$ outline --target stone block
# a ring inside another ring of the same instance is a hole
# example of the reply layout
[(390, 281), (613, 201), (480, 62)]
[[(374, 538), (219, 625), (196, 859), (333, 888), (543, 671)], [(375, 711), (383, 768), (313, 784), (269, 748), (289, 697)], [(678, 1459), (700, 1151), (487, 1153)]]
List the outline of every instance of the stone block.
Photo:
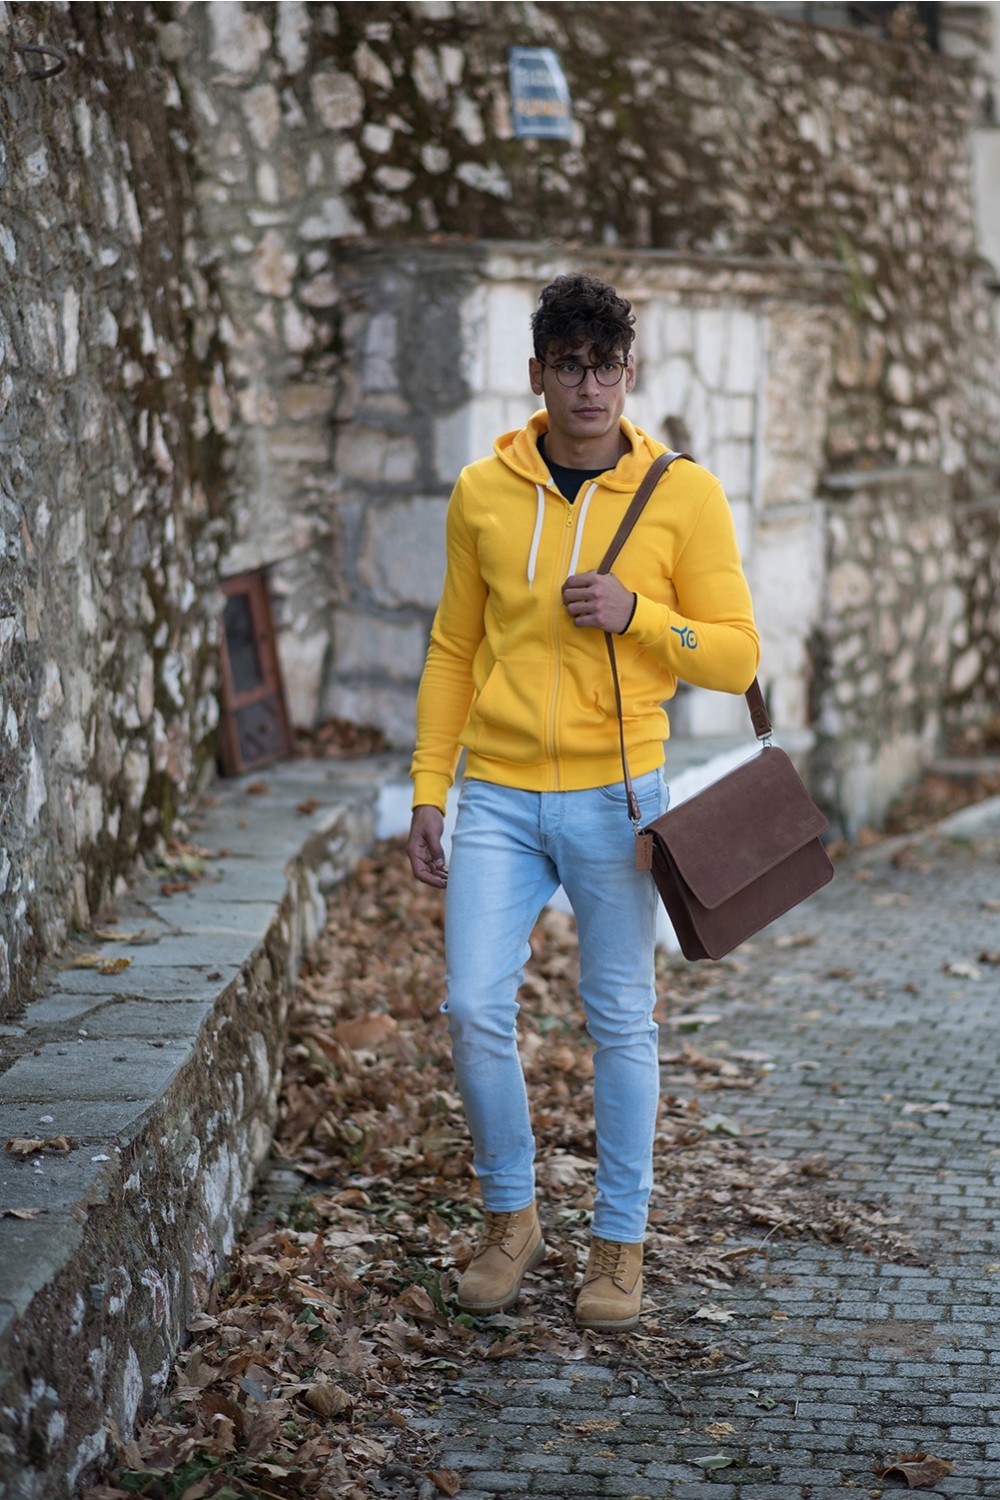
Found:
[(535, 296), (528, 288), (517, 285), (491, 285), (488, 295), (486, 329), (487, 350), (486, 389), (493, 395), (520, 395), (528, 388), (528, 360), (532, 352), (530, 320), (535, 304)]
[[(525, 391), (520, 397), (509, 397), (502, 404), (503, 419), (501, 428), (495, 436), (499, 436), (501, 432), (507, 432), (524, 427), (539, 406), (538, 401), (525, 386)], [(485, 451), (490, 452), (493, 446), (491, 442)]]
[(389, 435), (377, 428), (353, 425), (339, 437), (336, 453), (337, 471), (346, 478), (376, 484), (382, 481), (406, 482), (415, 478), (418, 462), (418, 452), (415, 441), (410, 437), (401, 434)]
[(242, 97), (242, 109), (256, 147), (265, 152), (271, 148), (281, 127), (281, 107), (279, 95), (272, 84), (268, 83), (249, 90)]
[(249, 12), (243, 3), (233, 3), (228, 5), (210, 7), (209, 18), (213, 34), (212, 60), (221, 69), (235, 78), (247, 80), (255, 74), (271, 40), (269, 30), (260, 17)]
[(806, 646), (812, 626), (820, 619), (823, 607), (823, 548), (822, 517), (818, 506), (805, 514), (775, 520), (768, 519), (758, 528), (752, 555), (752, 586), (756, 619), (761, 638), (760, 678), (770, 697), (773, 721), (784, 731), (806, 728), (811, 671)]
[(663, 326), (663, 343), (664, 351), (668, 358), (691, 355), (694, 349), (695, 335), (695, 311), (687, 306), (667, 303)]
[(390, 621), (355, 610), (337, 610), (334, 616), (332, 667), (337, 677), (358, 676), (387, 677), (394, 681), (413, 684), (418, 680), (422, 670), (429, 632), (423, 623)]
[(463, 378), (473, 393), (483, 392), (487, 385), (487, 353), (489, 333), (490, 285), (479, 282), (473, 290), (465, 295), (458, 308), (461, 369)]
[(321, 384), (288, 384), (281, 394), (280, 403), (282, 416), (292, 422), (307, 422), (329, 417), (335, 401), (335, 394), (328, 383)]
[(730, 326), (730, 316), (726, 309), (716, 307), (697, 309), (694, 321), (694, 364), (702, 381), (711, 392), (722, 391), (727, 365), (727, 355)]
[(286, 705), (291, 723), (297, 726), (310, 726), (316, 722), (326, 663), (330, 647), (330, 635), (326, 630), (307, 633), (296, 629), (281, 633), (277, 639), (285, 692)]
[(828, 581), (828, 599), (831, 610), (836, 615), (847, 615), (868, 605), (873, 597), (874, 585), (870, 570), (849, 559), (842, 561), (831, 570)]
[(391, 312), (380, 312), (373, 316), (366, 331), (362, 352), (362, 382), (365, 392), (397, 390), (398, 333), (396, 317)]
[(757, 392), (760, 378), (759, 359), (762, 335), (760, 320), (756, 314), (737, 308), (731, 308), (728, 313), (725, 365), (725, 387), (727, 391), (737, 395), (750, 396)]
[(722, 482), (727, 495), (731, 502), (750, 499), (752, 486), (752, 465), (753, 451), (750, 443), (742, 439), (735, 439), (729, 436), (724, 425), (728, 410), (727, 404), (713, 401), (713, 425), (716, 435), (713, 451), (713, 468)]
[(436, 477), (446, 484), (452, 485), (463, 467), (481, 455), (474, 452), (471, 445), (471, 410), (468, 405), (464, 405), (455, 411), (437, 420), (434, 425), (433, 439), (434, 469)]
[(363, 90), (357, 80), (351, 75), (332, 70), (324, 70), (315, 73), (310, 83), (312, 102), (323, 125), (328, 129), (337, 131), (350, 129), (360, 121), (364, 106)]
[[(898, 790), (917, 779), (926, 760), (926, 752), (918, 736), (898, 733), (892, 740), (874, 749), (857, 739), (841, 743), (838, 759), (838, 776), (841, 813), (849, 836), (855, 836), (862, 827), (877, 827)], [(948, 1358), (956, 1358), (956, 1351), (949, 1351)]]
[(392, 746), (406, 750), (413, 746), (415, 735), (416, 711), (416, 692), (414, 687), (346, 684), (334, 680), (327, 685), (324, 697), (324, 713), (356, 723), (374, 725), (381, 729)]
[(684, 410), (691, 387), (691, 360), (681, 354), (674, 354), (664, 361), (660, 373), (663, 382), (664, 414)]
[(444, 576), (446, 499), (416, 498), (371, 508), (366, 513), (363, 550), (358, 565), (358, 575), (379, 604), (395, 607), (408, 605), (432, 609), (436, 608)]
[[(506, 403), (499, 397), (481, 396), (472, 403), (470, 410), (470, 424), (469, 435), (471, 450), (476, 459), (491, 454), (496, 437), (508, 429), (507, 417), (508, 413)], [(539, 398), (537, 406), (543, 405)]]
[(345, 199), (339, 195), (324, 197), (318, 211), (307, 216), (299, 226), (299, 235), (305, 241), (311, 243), (351, 237), (363, 233), (363, 226), (353, 213)]
[(764, 506), (802, 500), (816, 493), (819, 474), (825, 461), (824, 447), (828, 415), (828, 393), (833, 364), (829, 329), (821, 320), (798, 311), (784, 311), (774, 314), (768, 333), (768, 352), (764, 379), (763, 446), (761, 470), (761, 495)]
[(251, 274), (255, 288), (263, 296), (286, 298), (290, 293), (297, 262), (297, 255), (286, 249), (279, 235), (274, 230), (268, 230), (251, 258)]

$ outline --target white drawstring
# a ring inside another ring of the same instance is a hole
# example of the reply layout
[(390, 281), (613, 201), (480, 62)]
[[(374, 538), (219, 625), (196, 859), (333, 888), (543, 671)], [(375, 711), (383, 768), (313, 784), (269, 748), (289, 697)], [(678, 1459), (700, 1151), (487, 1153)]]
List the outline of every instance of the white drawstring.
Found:
[(567, 576), (569, 577), (575, 574), (579, 557), (588, 507), (594, 493), (598, 487), (597, 481), (593, 481), (588, 489), (582, 504), (578, 521), (576, 538)]
[(543, 485), (536, 483), (537, 502), (536, 521), (529, 556), (527, 570), (527, 578), (529, 589), (533, 586), (534, 577), (544, 518), (545, 498), (545, 489)]

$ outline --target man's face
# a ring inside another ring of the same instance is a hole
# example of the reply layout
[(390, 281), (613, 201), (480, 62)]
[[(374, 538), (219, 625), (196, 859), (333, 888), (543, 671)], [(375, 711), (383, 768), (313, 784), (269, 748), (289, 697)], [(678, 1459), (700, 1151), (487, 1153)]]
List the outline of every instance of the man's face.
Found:
[(582, 343), (572, 350), (547, 351), (544, 362), (532, 357), (529, 362), (529, 373), (533, 394), (543, 396), (548, 415), (550, 431), (573, 443), (577, 443), (604, 438), (618, 427), (627, 395), (635, 384), (634, 358), (617, 353), (612, 357), (626, 367), (618, 382), (609, 386), (600, 383), (593, 368), (587, 368), (581, 383), (573, 388), (560, 383), (554, 365), (564, 365), (571, 362), (590, 367), (598, 362), (589, 343)]

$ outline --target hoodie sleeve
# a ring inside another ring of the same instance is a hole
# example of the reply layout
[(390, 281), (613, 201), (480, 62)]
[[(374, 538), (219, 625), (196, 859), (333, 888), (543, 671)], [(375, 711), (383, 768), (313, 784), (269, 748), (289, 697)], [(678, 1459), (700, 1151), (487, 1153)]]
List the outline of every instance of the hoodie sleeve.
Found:
[(731, 510), (721, 485), (716, 481), (705, 499), (674, 563), (672, 581), (676, 597), (676, 608), (640, 594), (626, 635), (638, 644), (658, 654), (667, 670), (692, 685), (734, 693), (744, 693), (754, 679), (759, 661), (759, 643), (748, 585), (743, 573)]
[(416, 745), (410, 772), (414, 785), (412, 805), (434, 805), (444, 811), (448, 789), (453, 782), (460, 751), (459, 737), (465, 725), (473, 695), (472, 664), (483, 638), (487, 588), (482, 579), (475, 542), (466, 523), (463, 500), (464, 484), (461, 475), (450, 500), (446, 529), (446, 573), (439, 605), (435, 617), (417, 699)]

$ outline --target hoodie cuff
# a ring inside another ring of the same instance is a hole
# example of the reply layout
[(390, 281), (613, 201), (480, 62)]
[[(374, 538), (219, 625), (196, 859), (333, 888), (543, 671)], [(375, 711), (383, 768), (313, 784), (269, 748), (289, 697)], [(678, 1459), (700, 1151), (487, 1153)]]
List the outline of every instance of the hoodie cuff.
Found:
[(447, 796), (451, 783), (451, 778), (445, 775), (431, 772), (418, 772), (413, 775), (414, 790), (411, 805), (411, 809), (424, 804), (437, 807), (443, 814), (446, 810)]
[(624, 632), (636, 638), (644, 645), (651, 645), (662, 637), (667, 628), (670, 611), (666, 606), (636, 593), (632, 617)]
[(628, 619), (623, 627), (616, 633), (621, 636), (625, 634), (629, 629), (635, 614), (638, 601), (638, 594), (633, 591), (632, 600), (632, 608)]

